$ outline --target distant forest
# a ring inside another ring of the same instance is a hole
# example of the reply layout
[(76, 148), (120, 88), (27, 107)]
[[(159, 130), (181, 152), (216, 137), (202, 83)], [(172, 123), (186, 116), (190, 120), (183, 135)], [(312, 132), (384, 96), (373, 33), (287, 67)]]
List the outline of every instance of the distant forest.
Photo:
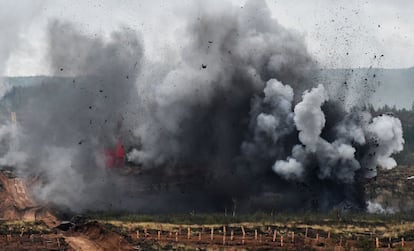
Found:
[(386, 105), (380, 108), (375, 109), (373, 106), (369, 106), (368, 109), (373, 115), (378, 115), (386, 113), (392, 114), (400, 119), (402, 124), (403, 130), (404, 140), (405, 138), (404, 150), (400, 153), (395, 155), (396, 160), (399, 165), (414, 165), (414, 102), (411, 109), (398, 109), (394, 106), (390, 106)]

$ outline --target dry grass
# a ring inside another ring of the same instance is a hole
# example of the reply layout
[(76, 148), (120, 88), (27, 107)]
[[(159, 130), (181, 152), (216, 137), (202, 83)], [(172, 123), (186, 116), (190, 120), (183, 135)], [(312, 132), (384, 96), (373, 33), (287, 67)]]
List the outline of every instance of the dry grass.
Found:
[[(306, 228), (325, 233), (331, 232), (332, 234), (348, 236), (353, 234), (360, 235), (375, 235), (379, 237), (393, 237), (404, 236), (414, 229), (414, 222), (398, 223), (364, 224), (364, 226), (353, 224), (310, 224), (298, 223), (293, 221), (288, 223), (268, 222), (261, 223), (259, 222), (248, 222), (225, 224), (228, 228), (241, 228), (241, 226), (247, 229), (257, 229), (262, 232), (266, 232), (268, 227), (289, 231), (293, 229), (300, 233), (304, 233)], [(208, 229), (212, 227), (216, 229), (221, 229), (224, 224), (179, 224), (156, 222), (130, 222), (111, 220), (107, 221), (101, 220), (100, 222), (104, 224), (109, 224), (118, 228), (120, 228), (126, 231), (130, 230), (135, 231), (138, 229), (159, 230), (161, 229), (165, 231), (175, 231), (180, 228), (184, 231), (189, 227), (192, 229), (199, 229), (204, 228)]]

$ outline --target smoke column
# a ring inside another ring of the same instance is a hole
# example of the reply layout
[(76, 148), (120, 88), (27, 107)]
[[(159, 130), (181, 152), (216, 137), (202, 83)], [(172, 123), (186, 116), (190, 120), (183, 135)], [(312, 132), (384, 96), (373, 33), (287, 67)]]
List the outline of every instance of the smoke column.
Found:
[[(219, 211), (236, 205), (240, 211), (309, 209), (324, 210), (345, 206), (365, 210), (366, 204), (361, 188), (365, 179), (374, 177), (378, 167), (393, 168), (396, 164), (391, 155), (402, 150), (404, 144), (400, 120), (388, 115), (373, 117), (358, 104), (351, 107), (329, 97), (336, 96), (318, 78), (318, 66), (308, 53), (302, 36), (281, 26), (273, 19), (264, 1), (248, 1), (243, 9), (229, 5), (219, 10), (210, 11), (206, 3), (193, 7), (197, 17), (189, 15), (185, 28), (188, 38), (176, 61), (154, 62), (146, 57), (139, 33), (125, 27), (111, 34), (109, 39), (88, 36), (80, 32), (71, 24), (59, 21), (51, 21), (49, 27), (49, 59), (55, 78), (46, 78), (40, 86), (15, 88), (6, 94), (2, 101), (13, 107), (18, 115), (18, 147), (7, 151), (1, 156), (0, 162), (14, 166), (24, 175), (42, 177), (34, 192), (39, 200), (75, 211), (96, 210), (125, 210), (151, 212)], [(104, 168), (104, 148), (114, 146), (120, 139), (124, 143), (128, 159), (140, 175), (127, 175)], [(0, 129), (1, 140), (6, 145), (10, 132), (5, 121)], [(13, 103), (13, 95), (19, 95), (21, 102)]]

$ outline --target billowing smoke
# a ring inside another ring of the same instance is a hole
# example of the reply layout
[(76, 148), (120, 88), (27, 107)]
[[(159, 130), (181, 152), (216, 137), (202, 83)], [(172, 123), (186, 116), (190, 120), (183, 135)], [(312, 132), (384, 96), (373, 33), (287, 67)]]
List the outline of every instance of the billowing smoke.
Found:
[[(271, 16), (264, 1), (248, 1), (244, 8), (229, 6), (218, 11), (210, 11), (204, 6), (196, 6), (197, 18), (191, 17), (186, 25), (188, 41), (179, 52), (179, 58), (170, 62), (153, 62), (145, 56), (139, 34), (125, 27), (112, 34), (109, 39), (82, 34), (71, 24), (53, 21), (49, 25), (49, 59), (56, 78), (46, 78), (40, 86), (15, 88), (6, 94), (4, 100), (17, 116), (17, 123), (6, 123), (0, 130), (1, 141), (10, 143), (0, 162), (15, 166), (22, 174), (41, 177), (42, 182), (34, 189), (38, 199), (77, 211), (107, 209), (119, 209), (153, 211), (215, 211), (237, 206), (238, 210), (251, 211), (261, 209), (329, 209), (346, 205), (365, 210), (365, 199), (361, 190), (364, 179), (375, 176), (377, 167), (393, 168), (396, 164), (391, 155), (402, 150), (403, 140), (400, 120), (388, 115), (373, 118), (359, 106), (349, 107), (334, 99), (319, 80), (317, 66), (307, 51), (302, 36), (282, 27)], [(119, 143), (123, 143), (129, 161), (134, 164), (131, 168), (112, 170), (105, 168), (105, 149), (113, 147)], [(19, 96), (19, 102), (13, 102), (12, 95)]]
[[(306, 49), (302, 37), (282, 27), (272, 18), (264, 2), (249, 1), (243, 9), (239, 10), (231, 6), (212, 13), (203, 10), (208, 8), (201, 6), (193, 13), (200, 13), (195, 22), (188, 24), (189, 44), (183, 49), (178, 63), (173, 65), (164, 65), (153, 71), (151, 67), (138, 83), (139, 91), (147, 96), (142, 105), (146, 107), (134, 133), (142, 140), (142, 147), (130, 155), (132, 161), (149, 165), (182, 162), (197, 162), (204, 166), (209, 162), (208, 169), (234, 166), (234, 156), (238, 154), (242, 137), (245, 131), (247, 115), (251, 97), (262, 92), (268, 79), (272, 78), (288, 82), (298, 94), (312, 85), (312, 78), (316, 73), (316, 66)], [(153, 83), (142, 87), (147, 82)]]
[[(321, 84), (309, 91), (304, 93), (302, 101), (295, 106), (294, 111), (295, 126), (299, 133), (298, 138), (301, 144), (295, 145), (292, 151), (292, 156), (288, 157), (286, 161), (277, 160), (272, 169), (286, 179), (296, 179), (304, 182), (316, 174), (318, 182), (331, 181), (338, 185), (343, 184), (345, 188), (350, 184), (357, 182), (362, 178), (368, 178), (376, 176), (377, 166), (388, 169), (396, 167), (396, 161), (390, 156), (403, 150), (403, 141), (401, 122), (397, 118), (387, 115), (372, 118), (369, 114), (356, 109), (349, 112), (337, 110), (336, 115), (345, 112), (341, 118), (331, 121), (332, 117), (327, 117), (323, 110), (323, 104), (328, 101), (327, 93)], [(355, 199), (345, 194), (345, 198), (353, 204), (358, 203)], [(364, 207), (364, 201), (360, 201), (360, 207)], [(328, 119), (330, 128), (325, 128)], [(331, 108), (336, 106), (327, 103)]]
[(10, 143), (7, 151), (0, 160), (4, 164), (17, 167), (19, 172), (25, 175), (41, 177), (41, 180), (34, 189), (34, 193), (40, 200), (79, 210), (98, 207), (109, 207), (113, 200), (122, 194), (122, 186), (117, 189), (111, 189), (114, 183), (123, 184), (122, 177), (116, 174), (109, 175), (105, 167), (105, 149), (115, 146), (122, 135), (125, 139), (129, 133), (126, 127), (128, 123), (129, 101), (136, 94), (135, 82), (141, 66), (142, 48), (138, 33), (125, 29), (112, 33), (109, 39), (93, 38), (82, 34), (72, 25), (53, 20), (49, 25), (49, 58), (54, 75), (63, 77), (45, 78), (40, 85), (25, 87), (16, 87), (5, 96), (4, 103), (15, 117), (15, 121), (2, 125), (2, 138)]
[(376, 202), (368, 201), (367, 204), (367, 210), (369, 213), (384, 214), (394, 214), (399, 211), (395, 209), (396, 208), (388, 207), (384, 208), (382, 205)]
[[(372, 118), (370, 114), (358, 107), (346, 110), (343, 103), (329, 101), (329, 94), (321, 84), (303, 93), (302, 99), (293, 108), (292, 95), (292, 88), (273, 79), (268, 81), (262, 98), (254, 100), (250, 114), (252, 142), (242, 143), (243, 158), (247, 159), (250, 165), (256, 168), (261, 159), (267, 159), (267, 166), (271, 165), (274, 172), (284, 179), (290, 182), (299, 182), (312, 189), (317, 199), (316, 205), (309, 206), (324, 209), (335, 207), (346, 207), (350, 205), (355, 208), (365, 208), (365, 201), (359, 187), (364, 179), (376, 176), (377, 167), (392, 168), (396, 166), (396, 161), (390, 156), (402, 150), (404, 141), (400, 121), (390, 115), (384, 115)], [(290, 154), (286, 154), (287, 149), (292, 149)]]

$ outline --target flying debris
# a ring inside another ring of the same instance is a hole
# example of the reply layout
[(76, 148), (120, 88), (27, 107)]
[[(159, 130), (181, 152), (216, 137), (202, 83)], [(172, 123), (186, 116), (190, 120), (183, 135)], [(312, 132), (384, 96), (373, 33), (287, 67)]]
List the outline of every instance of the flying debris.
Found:
[[(319, 66), (308, 51), (302, 35), (281, 26), (272, 16), (264, 0), (250, 0), (241, 8), (235, 6), (221, 9), (197, 8), (197, 18), (188, 17), (182, 30), (187, 38), (181, 47), (172, 49), (167, 55), (176, 55), (178, 60), (151, 60), (145, 55), (143, 33), (123, 27), (106, 36), (90, 36), (69, 22), (51, 21), (48, 27), (48, 56), (51, 70), (56, 77), (42, 79), (42, 85), (16, 88), (3, 95), (1, 108), (8, 117), (0, 122), (0, 165), (14, 166), (19, 172), (30, 177), (42, 177), (42, 181), (33, 188), (38, 200), (79, 212), (91, 210), (131, 210), (143, 212), (215, 212), (235, 206), (242, 212), (262, 210), (331, 210), (339, 207), (348, 210), (366, 210), (367, 203), (362, 189), (366, 180), (376, 176), (378, 168), (392, 169), (397, 164), (392, 155), (403, 150), (404, 141), (400, 119), (388, 114), (373, 117), (363, 102), (347, 103), (349, 97), (364, 101), (369, 94), (370, 81), (364, 81), (365, 76), (360, 78), (362, 86), (356, 93), (348, 81), (338, 81), (339, 88), (329, 88), (320, 76)], [(20, 116), (17, 123), (12, 123), (9, 117), (10, 109)]]

